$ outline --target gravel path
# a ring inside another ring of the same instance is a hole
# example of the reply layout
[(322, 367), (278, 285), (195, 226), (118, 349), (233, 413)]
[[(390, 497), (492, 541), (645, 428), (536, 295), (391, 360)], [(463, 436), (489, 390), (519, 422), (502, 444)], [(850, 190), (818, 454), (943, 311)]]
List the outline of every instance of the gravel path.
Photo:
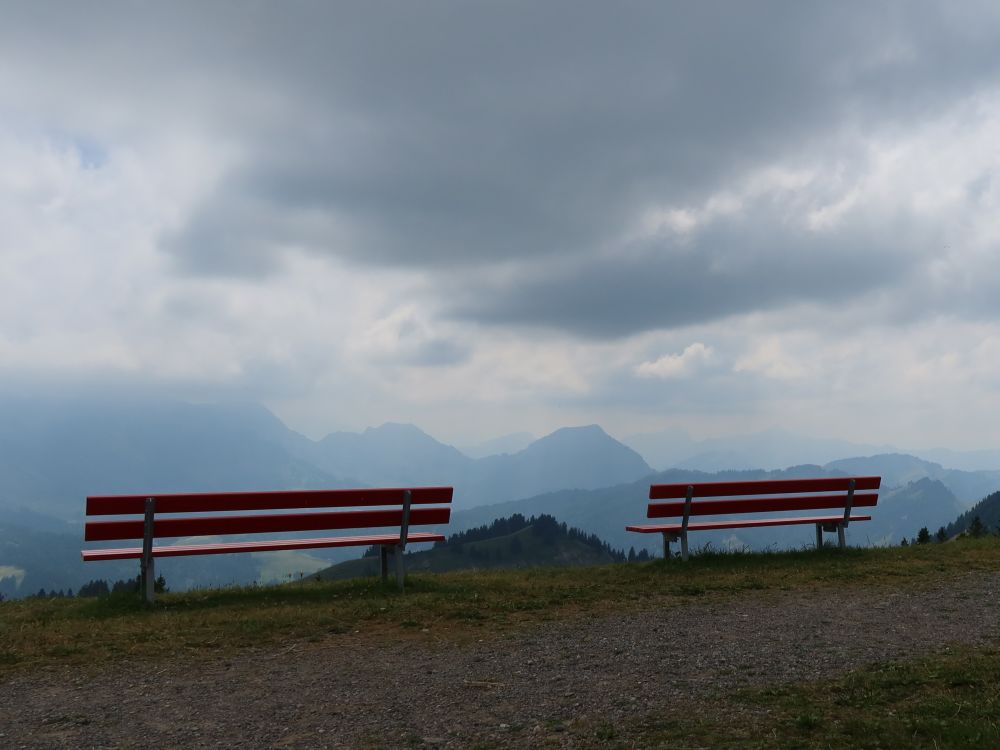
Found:
[(336, 636), (321, 644), (304, 644), (195, 666), (116, 664), (94, 675), (59, 668), (13, 677), (0, 685), (0, 748), (232, 747), (285, 748), (432, 746), (436, 747), (572, 745), (573, 734), (561, 730), (575, 720), (609, 721), (616, 725), (647, 716), (674, 703), (741, 686), (811, 680), (831, 676), (870, 662), (914, 656), (952, 644), (979, 644), (999, 637), (1000, 573), (968, 575), (919, 590), (846, 590), (818, 593), (750, 592), (736, 596), (706, 598), (659, 610), (536, 625), (499, 638), (456, 645), (428, 634), (405, 642), (379, 643), (363, 634)]

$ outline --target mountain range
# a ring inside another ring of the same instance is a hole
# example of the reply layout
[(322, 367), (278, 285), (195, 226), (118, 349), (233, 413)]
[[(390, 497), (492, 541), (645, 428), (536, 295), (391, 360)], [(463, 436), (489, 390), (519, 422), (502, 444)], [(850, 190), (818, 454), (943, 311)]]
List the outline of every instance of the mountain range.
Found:
[(92, 400), (56, 402), (0, 401), (0, 510), (23, 507), (39, 513), (79, 523), (84, 496), (92, 494), (445, 484), (456, 487), (455, 507), (473, 507), (564, 488), (589, 489), (639, 478), (653, 471), (636, 452), (613, 439), (596, 425), (560, 429), (517, 452), (473, 459), (410, 425), (389, 423), (360, 433), (334, 432), (316, 442), (291, 430), (266, 409), (255, 404), (197, 405), (173, 401)]
[[(845, 475), (839, 468), (805, 465), (777, 471), (748, 470), (708, 473), (689, 470), (671, 469), (636, 482), (587, 491), (560, 491), (496, 505), (476, 508), (455, 514), (449, 528), (455, 530), (480, 526), (492, 519), (520, 513), (545, 513), (586, 532), (597, 534), (613, 547), (627, 549), (631, 547), (656, 552), (663, 548), (659, 535), (633, 533), (625, 530), (626, 524), (645, 521), (649, 483), (675, 483), (799, 478)], [(872, 513), (872, 521), (853, 524), (846, 530), (849, 544), (864, 546), (897, 544), (904, 538), (911, 538), (924, 526), (933, 531), (948, 524), (969, 506), (961, 503), (944, 483), (924, 477), (895, 488), (883, 481), (878, 504)], [(792, 527), (740, 529), (719, 532), (700, 532), (691, 538), (697, 547), (708, 544), (718, 548), (746, 548), (755, 549), (799, 547), (813, 544), (812, 527)]]
[(628, 436), (623, 439), (624, 443), (639, 452), (649, 464), (660, 470), (675, 468), (710, 472), (747, 469), (781, 469), (791, 466), (807, 464), (824, 464), (837, 459), (893, 452), (892, 446), (856, 443), (842, 440), (810, 437), (779, 429), (771, 429), (751, 434), (698, 440), (692, 439), (686, 431), (677, 428)]
[(865, 456), (902, 454), (953, 469), (971, 472), (1000, 469), (1000, 450), (959, 451), (941, 448), (915, 448), (899, 449), (890, 445), (851, 442), (837, 439), (813, 437), (775, 428), (755, 433), (700, 440), (695, 440), (684, 430), (675, 428), (625, 437), (622, 442), (637, 451), (652, 466), (660, 470), (671, 468), (691, 469), (709, 472), (736, 469), (779, 469), (802, 464), (824, 465), (837, 460)]
[(639, 454), (615, 440), (596, 425), (563, 428), (532, 442), (518, 452), (495, 454), (476, 459), (468, 457), (453, 447), (439, 442), (413, 425), (389, 423), (359, 433), (339, 432), (328, 435), (318, 442), (297, 439), (286, 444), (295, 456), (334, 476), (350, 476), (362, 484), (374, 486), (394, 486), (411, 484), (455, 486), (455, 508), (465, 508), (493, 503), (565, 488), (591, 489), (632, 480), (651, 474), (652, 470)]
[[(492, 445), (502, 452), (474, 457), (434, 439), (413, 425), (390, 423), (356, 433), (335, 432), (315, 441), (288, 428), (268, 410), (256, 404), (200, 404), (122, 396), (0, 400), (0, 586), (63, 588), (97, 577), (113, 577), (99, 566), (82, 567), (78, 562), (84, 496), (91, 494), (442, 484), (455, 486), (455, 512), (449, 532), (487, 523), (499, 517), (548, 513), (624, 549), (644, 544), (655, 550), (657, 541), (624, 532), (624, 524), (643, 520), (649, 483), (834, 474), (877, 474), (883, 477), (883, 493), (875, 521), (850, 531), (856, 543), (893, 543), (921, 528), (948, 524), (971, 505), (1000, 488), (1000, 470), (962, 471), (907, 454), (885, 453), (769, 470), (757, 468), (721, 472), (678, 467), (656, 473), (637, 451), (614, 439), (597, 425), (563, 428), (534, 441), (524, 434), (505, 436)], [(175, 566), (173, 586), (184, 587), (212, 581), (235, 582), (279, 579), (291, 573), (309, 573), (345, 557), (343, 550), (311, 554), (227, 556), (211, 566), (218, 575), (208, 576), (202, 563)], [(798, 545), (802, 537), (783, 529), (719, 537), (712, 544)], [(42, 547), (71, 549), (72, 555), (50, 567), (26, 548), (36, 543)], [(851, 446), (828, 440), (815, 450), (822, 457)], [(65, 569), (64, 581), (52, 579)]]

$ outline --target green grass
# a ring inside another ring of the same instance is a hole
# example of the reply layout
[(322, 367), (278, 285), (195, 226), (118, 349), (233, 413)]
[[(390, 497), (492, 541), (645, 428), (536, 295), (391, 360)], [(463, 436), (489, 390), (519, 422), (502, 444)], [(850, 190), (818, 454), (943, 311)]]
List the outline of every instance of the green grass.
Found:
[(1000, 564), (1000, 539), (988, 538), (941, 545), (912, 546), (908, 548), (701, 554), (686, 564), (675, 561), (579, 568), (547, 568), (423, 574), (409, 576), (405, 595), (372, 579), (315, 582), (310, 580), (284, 586), (233, 588), (162, 595), (152, 607), (142, 604), (136, 596), (110, 596), (94, 599), (25, 600), (0, 603), (0, 675), (57, 664), (98, 665), (140, 654), (147, 660), (171, 658), (212, 658), (249, 649), (320, 641), (356, 632), (364, 637), (393, 639), (443, 637), (455, 640), (490, 637), (527, 624), (586, 613), (619, 612), (654, 606), (672, 606), (705, 596), (725, 597), (747, 592), (766, 597), (770, 591), (850, 586), (895, 588), (927, 585), (946, 577), (977, 570), (996, 570)]
[(967, 648), (931, 655), (914, 662), (876, 664), (832, 681), (743, 691), (718, 697), (711, 702), (715, 710), (706, 710), (705, 703), (670, 707), (669, 713), (619, 727), (603, 722), (573, 727), (576, 745), (596, 748), (635, 747), (716, 748), (720, 750), (889, 750), (897, 748), (1000, 748), (1000, 650), (992, 647), (980, 649)]
[(815, 685), (758, 692), (747, 696), (748, 702), (771, 708), (778, 720), (773, 723), (777, 734), (792, 744), (808, 747), (880, 748), (895, 747), (999, 747), (1000, 740), (1000, 653), (994, 648), (939, 654), (914, 663), (887, 663), (856, 671), (831, 687)]

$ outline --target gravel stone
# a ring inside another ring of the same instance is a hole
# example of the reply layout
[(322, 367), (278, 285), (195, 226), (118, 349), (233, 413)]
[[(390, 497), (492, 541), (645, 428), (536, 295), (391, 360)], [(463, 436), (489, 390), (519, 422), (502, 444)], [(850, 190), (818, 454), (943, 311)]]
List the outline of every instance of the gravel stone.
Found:
[(676, 705), (740, 687), (804, 682), (831, 677), (865, 664), (911, 658), (959, 644), (975, 645), (995, 641), (999, 634), (1000, 572), (977, 572), (918, 589), (896, 590), (847, 588), (827, 591), (747, 592), (736, 595), (693, 597), (689, 603), (607, 616), (585, 615), (521, 628), (518, 632), (475, 642), (455, 642), (430, 633), (394, 641), (355, 633), (333, 636), (321, 643), (254, 651), (215, 660), (143, 663), (138, 658), (83, 672), (65, 667), (15, 674), (0, 682), (0, 734), (6, 747), (45, 748), (295, 748), (536, 746), (543, 741), (562, 748), (574, 745), (573, 722), (607, 722), (620, 727)]

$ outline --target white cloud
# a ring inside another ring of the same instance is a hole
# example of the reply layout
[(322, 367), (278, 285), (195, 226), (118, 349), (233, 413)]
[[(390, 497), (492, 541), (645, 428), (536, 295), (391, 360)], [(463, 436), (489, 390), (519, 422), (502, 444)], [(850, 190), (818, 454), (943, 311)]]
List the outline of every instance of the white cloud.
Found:
[(770, 337), (755, 345), (751, 351), (737, 360), (734, 366), (734, 372), (750, 372), (760, 374), (766, 377), (781, 380), (789, 380), (800, 379), (810, 374), (809, 369), (793, 355), (786, 351), (780, 339), (776, 337)]
[(439, 327), (451, 330), (449, 335), (434, 331), (423, 312), (412, 304), (405, 304), (391, 310), (385, 315), (380, 317), (364, 330), (352, 335), (354, 349), (358, 354), (371, 360), (376, 366), (395, 365), (426, 366), (438, 367), (458, 364), (468, 356), (468, 345), (461, 341), (461, 332), (446, 324)]
[(695, 373), (705, 365), (712, 360), (714, 352), (712, 348), (700, 342), (695, 342), (688, 346), (679, 354), (666, 354), (655, 360), (640, 363), (635, 369), (636, 374), (642, 378), (659, 378), (664, 379), (686, 377)]

